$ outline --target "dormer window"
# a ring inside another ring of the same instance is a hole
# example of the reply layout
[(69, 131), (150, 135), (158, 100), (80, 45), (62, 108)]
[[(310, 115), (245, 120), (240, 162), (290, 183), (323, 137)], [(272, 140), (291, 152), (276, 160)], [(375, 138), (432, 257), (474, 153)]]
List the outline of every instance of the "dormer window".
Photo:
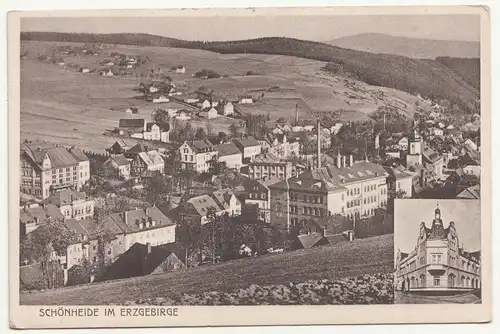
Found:
[(154, 219), (151, 223), (152, 228), (153, 227), (156, 226), (156, 222)]
[(139, 229), (143, 229), (144, 228), (144, 224), (145, 223), (141, 222), (139, 224)]

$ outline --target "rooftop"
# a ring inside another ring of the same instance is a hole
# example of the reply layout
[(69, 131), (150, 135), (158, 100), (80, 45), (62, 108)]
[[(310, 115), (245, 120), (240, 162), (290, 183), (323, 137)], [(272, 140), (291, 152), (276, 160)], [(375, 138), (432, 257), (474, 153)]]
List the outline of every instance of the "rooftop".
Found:
[(217, 150), (219, 154), (219, 156), (227, 156), (232, 155), (241, 154), (241, 152), (235, 144), (231, 143), (225, 143), (217, 146)]

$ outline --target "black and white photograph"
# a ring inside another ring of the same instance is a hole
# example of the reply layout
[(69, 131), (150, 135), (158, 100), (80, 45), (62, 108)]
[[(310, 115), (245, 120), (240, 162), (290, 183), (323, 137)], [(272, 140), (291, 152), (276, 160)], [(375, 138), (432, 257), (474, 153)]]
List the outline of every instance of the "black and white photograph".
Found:
[(397, 200), (395, 206), (395, 230), (394, 239), (396, 259), (394, 276), (396, 293), (395, 303), (434, 304), (451, 303), (481, 303), (481, 229), (480, 202), (476, 200), (447, 200), (437, 201), (428, 199), (426, 200)]
[(52, 306), (79, 305), (145, 307), (292, 305), (391, 305), (395, 303), (481, 303), (481, 174), (482, 170), (481, 110), (482, 8), (458, 8), (456, 12), (405, 11), (405, 15), (364, 9), (365, 15), (325, 12), (308, 15), (292, 10), (245, 14), (245, 10), (166, 12), (148, 17), (137, 14), (19, 14), (19, 116), (19, 164), (11, 179), (19, 180), (15, 221), (16, 271), (20, 306)]

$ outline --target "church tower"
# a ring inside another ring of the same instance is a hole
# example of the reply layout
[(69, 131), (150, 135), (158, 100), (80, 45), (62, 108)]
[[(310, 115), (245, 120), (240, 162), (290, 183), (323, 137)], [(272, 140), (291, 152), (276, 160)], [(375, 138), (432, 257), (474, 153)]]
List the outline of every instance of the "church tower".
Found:
[(413, 133), (409, 139), (408, 151), (406, 157), (406, 167), (408, 168), (412, 166), (418, 165), (422, 165), (422, 152), (423, 142), (422, 138), (419, 133), (416, 121), (415, 120), (414, 125)]

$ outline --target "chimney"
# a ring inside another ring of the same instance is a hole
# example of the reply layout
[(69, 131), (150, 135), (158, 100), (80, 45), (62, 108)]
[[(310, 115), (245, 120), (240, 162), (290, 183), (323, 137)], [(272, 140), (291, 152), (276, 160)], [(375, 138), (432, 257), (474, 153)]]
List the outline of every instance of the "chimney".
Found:
[(341, 168), (341, 157), (340, 152), (339, 150), (337, 157), (337, 168)]
[(318, 169), (321, 168), (321, 132), (320, 127), (321, 127), (319, 118), (317, 121), (317, 167)]
[(352, 166), (354, 162), (353, 157), (352, 153), (351, 155), (350, 153), (350, 159), (349, 166)]
[(127, 223), (128, 214), (127, 211), (124, 211), (124, 219), (126, 225)]
[(327, 232), (326, 234), (326, 228), (325, 226), (322, 230), (323, 237), (326, 237)]
[(344, 169), (346, 166), (346, 156), (342, 156), (342, 161), (343, 159), (342, 165)]
[(420, 174), (420, 182), (419, 182), (421, 187), (424, 187), (425, 179), (425, 175), (424, 170), (422, 167)]

